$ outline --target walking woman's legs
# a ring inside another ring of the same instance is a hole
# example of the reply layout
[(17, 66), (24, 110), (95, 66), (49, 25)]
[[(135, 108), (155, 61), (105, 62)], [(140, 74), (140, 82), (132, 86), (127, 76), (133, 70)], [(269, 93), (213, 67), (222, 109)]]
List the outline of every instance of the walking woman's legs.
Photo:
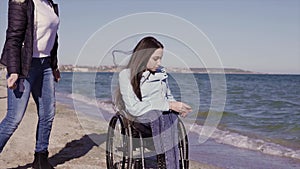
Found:
[(52, 127), (52, 123), (54, 118), (55, 112), (55, 88), (54, 79), (50, 65), (50, 61), (49, 57), (44, 59), (33, 59), (38, 61), (33, 61), (32, 64), (39, 65), (40, 63), (40, 70), (37, 70), (40, 72), (37, 76), (32, 88), (32, 95), (37, 106), (38, 116), (38, 122), (36, 136), (36, 147), (35, 152), (44, 152), (48, 150), (48, 149), (50, 134)]
[(17, 128), (23, 117), (26, 110), (30, 94), (30, 84), (27, 79), (19, 79), (17, 82), (17, 88), (13, 90), (11, 89), (7, 89), (7, 113), (5, 117), (0, 124), (0, 153), (1, 153), (5, 145), (11, 136)]

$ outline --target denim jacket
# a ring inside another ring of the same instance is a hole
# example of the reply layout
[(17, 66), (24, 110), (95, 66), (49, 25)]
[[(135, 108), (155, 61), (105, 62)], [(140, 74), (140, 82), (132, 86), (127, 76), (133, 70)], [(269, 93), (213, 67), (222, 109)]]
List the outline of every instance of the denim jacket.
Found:
[(122, 97), (125, 104), (126, 110), (129, 113), (134, 116), (140, 116), (151, 110), (169, 111), (169, 101), (175, 101), (175, 100), (169, 88), (167, 80), (168, 76), (164, 68), (160, 67), (154, 74), (148, 71), (145, 71), (142, 76), (140, 83), (141, 92), (142, 96), (142, 101), (140, 101), (134, 92), (130, 80), (130, 69), (125, 69), (120, 72), (119, 77), (119, 84)]

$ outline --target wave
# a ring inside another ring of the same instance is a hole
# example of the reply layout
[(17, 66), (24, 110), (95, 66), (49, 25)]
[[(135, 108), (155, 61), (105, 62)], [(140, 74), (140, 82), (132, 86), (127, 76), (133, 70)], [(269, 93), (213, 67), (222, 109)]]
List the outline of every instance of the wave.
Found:
[[(80, 94), (68, 93), (57, 93), (57, 97), (59, 102), (69, 105), (71, 104), (72, 108), (74, 106), (75, 109), (83, 104), (91, 106), (93, 106), (107, 112), (107, 113), (114, 114), (115, 112), (112, 105), (112, 101), (109, 99), (94, 99)], [(83, 113), (82, 111), (81, 113)]]
[(277, 108), (288, 107), (299, 107), (300, 105), (299, 103), (294, 102), (291, 100), (282, 99), (278, 100), (274, 100), (270, 99), (271, 100), (266, 100), (266, 104), (267, 102), (269, 106)]
[(266, 154), (293, 158), (298, 159), (300, 159), (300, 150), (295, 150), (270, 142), (265, 141), (260, 139), (255, 139), (236, 133), (228, 131), (217, 129), (213, 129), (213, 128), (210, 130), (215, 130), (213, 134), (210, 136), (205, 136), (205, 134), (201, 133), (203, 126), (199, 125), (194, 125), (191, 129), (191, 131), (196, 133), (201, 137), (208, 137), (215, 140), (217, 142), (223, 144), (231, 145), (235, 147), (248, 149), (251, 150), (259, 151)]

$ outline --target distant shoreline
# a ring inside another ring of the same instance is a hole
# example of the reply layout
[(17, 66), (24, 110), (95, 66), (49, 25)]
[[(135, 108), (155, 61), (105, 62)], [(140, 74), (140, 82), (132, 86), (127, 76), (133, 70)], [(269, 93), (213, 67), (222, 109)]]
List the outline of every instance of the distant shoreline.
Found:
[[(185, 73), (206, 74), (229, 74), (252, 75), (250, 74), (257, 75), (300, 75), (300, 73), (273, 73), (257, 72), (246, 70), (245, 70), (238, 68), (188, 68), (190, 69), (184, 68), (170, 67), (166, 67), (167, 72), (170, 73)], [(64, 65), (60, 65), (58, 69), (62, 72), (118, 72), (119, 68), (117, 68), (114, 66), (97, 66), (99, 67), (93, 66), (84, 66)], [(4, 66), (0, 64), (0, 72), (6, 71)]]
[[(223, 68), (225, 69), (219, 68), (188, 68), (190, 69), (185, 68), (167, 67), (166, 68), (167, 72), (170, 73), (190, 73), (209, 74), (266, 74), (268, 73), (263, 73), (250, 71), (241, 69), (233, 68)], [(89, 66), (81, 66), (65, 65), (61, 65), (59, 69), (60, 69), (61, 72), (118, 72), (119, 69), (117, 67), (113, 66), (101, 66), (97, 67)]]
[[(300, 72), (299, 74), (291, 73), (273, 73), (257, 72), (245, 70), (238, 68), (189, 68), (191, 69), (180, 68), (166, 67), (167, 72), (170, 73), (186, 73), (205, 74), (227, 74), (246, 75), (300, 75)], [(59, 69), (60, 69), (61, 72), (110, 72), (114, 73), (115, 72), (119, 72), (117, 68), (113, 66), (98, 66), (100, 67), (92, 66), (81, 66), (65, 65), (61, 65)]]

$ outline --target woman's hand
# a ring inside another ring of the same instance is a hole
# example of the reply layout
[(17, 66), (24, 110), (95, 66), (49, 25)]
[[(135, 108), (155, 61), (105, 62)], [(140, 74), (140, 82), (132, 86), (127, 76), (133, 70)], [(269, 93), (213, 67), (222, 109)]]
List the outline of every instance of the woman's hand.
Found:
[(57, 70), (53, 70), (53, 74), (55, 82), (58, 82), (60, 79), (61, 78), (59, 69), (55, 69)]
[(170, 103), (169, 101), (169, 106), (171, 110), (173, 110), (177, 112), (183, 117), (185, 117), (187, 114), (188, 113), (192, 111), (192, 108), (188, 105), (182, 102), (175, 101), (171, 101)]
[(17, 88), (17, 86), (16, 82), (18, 79), (18, 74), (17, 73), (14, 73), (10, 74), (9, 78), (7, 80), (7, 85), (9, 89), (13, 89), (13, 90)]

